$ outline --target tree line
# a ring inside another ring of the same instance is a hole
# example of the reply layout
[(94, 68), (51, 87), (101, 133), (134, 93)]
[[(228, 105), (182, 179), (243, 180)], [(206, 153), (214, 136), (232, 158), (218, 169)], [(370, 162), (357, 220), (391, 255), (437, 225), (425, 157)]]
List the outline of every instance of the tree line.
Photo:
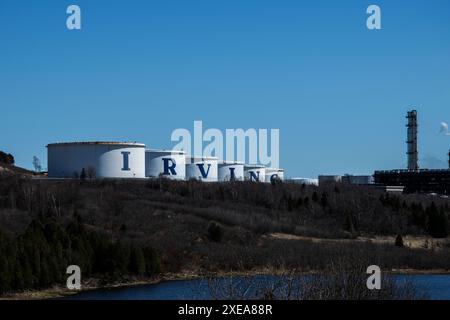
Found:
[(0, 151), (0, 164), (14, 165), (15, 161), (14, 156), (12, 154), (6, 153), (2, 151)]
[(68, 275), (64, 272), (69, 265), (76, 265), (80, 266), (83, 278), (98, 277), (105, 279), (116, 280), (126, 275), (151, 276), (160, 272), (160, 266), (158, 254), (151, 247), (123, 241), (112, 241), (104, 234), (92, 231), (87, 231), (80, 216), (75, 213), (71, 222), (65, 227), (52, 218), (40, 216), (31, 221), (24, 233), (14, 237), (0, 232), (0, 294), (35, 288), (44, 288), (56, 284), (64, 284)]

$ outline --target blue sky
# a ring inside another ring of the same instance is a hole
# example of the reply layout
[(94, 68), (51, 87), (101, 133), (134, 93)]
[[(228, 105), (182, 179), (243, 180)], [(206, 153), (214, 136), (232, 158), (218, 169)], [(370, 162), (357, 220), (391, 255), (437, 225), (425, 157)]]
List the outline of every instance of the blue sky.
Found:
[[(171, 131), (177, 128), (192, 129), (194, 120), (202, 120), (204, 128), (280, 128), (280, 163), (288, 176), (310, 177), (327, 173), (371, 173), (376, 169), (402, 168), (406, 166), (405, 143), (405, 112), (414, 107), (419, 111), (419, 157), (421, 167), (442, 167), (446, 165), (446, 154), (450, 146), (450, 137), (438, 134), (441, 121), (450, 122), (450, 1), (357, 0), (335, 1), (237, 0), (107, 1), (46, 1), (0, 0), (0, 149), (14, 154), (18, 165), (31, 168), (33, 155), (39, 156), (46, 168), (46, 143), (59, 141), (102, 140), (138, 141), (152, 148), (169, 148), (175, 144), (170, 141)], [(375, 3), (382, 8), (382, 30), (372, 32), (366, 28), (366, 7)], [(82, 31), (66, 30), (66, 7), (71, 4), (80, 5), (82, 12)]]

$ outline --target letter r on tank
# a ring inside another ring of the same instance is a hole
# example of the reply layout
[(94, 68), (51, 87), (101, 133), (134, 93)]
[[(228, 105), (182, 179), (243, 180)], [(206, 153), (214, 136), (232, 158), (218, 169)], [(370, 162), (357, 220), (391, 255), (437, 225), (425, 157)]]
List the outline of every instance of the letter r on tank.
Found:
[[(175, 170), (176, 165), (175, 161), (171, 158), (163, 158), (163, 166), (164, 168), (163, 175), (177, 175), (176, 171)], [(169, 164), (170, 161), (170, 166)]]

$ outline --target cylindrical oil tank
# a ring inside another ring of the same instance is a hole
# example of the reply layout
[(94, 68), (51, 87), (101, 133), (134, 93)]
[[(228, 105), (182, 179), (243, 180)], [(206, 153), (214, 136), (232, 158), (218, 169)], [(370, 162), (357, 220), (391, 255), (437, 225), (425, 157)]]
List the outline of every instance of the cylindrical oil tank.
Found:
[(186, 158), (186, 179), (194, 179), (205, 182), (218, 182), (218, 158), (214, 157), (201, 157), (191, 156), (187, 155)]
[(218, 166), (218, 180), (222, 182), (231, 181), (243, 181), (244, 179), (244, 163), (242, 162), (228, 161), (219, 161)]
[(245, 180), (256, 182), (265, 182), (265, 167), (260, 165), (244, 165), (244, 174)]
[(186, 176), (186, 160), (185, 162), (186, 154), (184, 151), (166, 150), (149, 150), (151, 149), (145, 151), (145, 173), (146, 177), (163, 177), (176, 180), (185, 180)]
[(266, 168), (265, 173), (265, 182), (269, 183), (273, 181), (274, 180), (284, 180), (284, 169), (276, 168)]
[(76, 178), (81, 176), (83, 171), (88, 178), (145, 178), (145, 144), (122, 142), (98, 142), (77, 142), (53, 143), (47, 145), (48, 157), (48, 176), (52, 178)]

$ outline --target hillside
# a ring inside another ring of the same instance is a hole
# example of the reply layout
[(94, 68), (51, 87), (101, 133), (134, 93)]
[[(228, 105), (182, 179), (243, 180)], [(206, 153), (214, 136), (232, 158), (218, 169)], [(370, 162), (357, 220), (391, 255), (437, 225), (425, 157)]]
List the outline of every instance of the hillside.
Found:
[[(207, 184), (193, 181), (181, 182), (164, 180), (132, 181), (120, 180), (66, 181), (38, 180), (15, 175), (0, 177), (0, 274), (9, 279), (3, 291), (15, 291), (27, 288), (44, 288), (65, 279), (65, 265), (79, 264), (87, 277), (104, 278), (108, 281), (134, 276), (154, 276), (158, 274), (245, 272), (295, 270), (304, 272), (322, 270), (334, 259), (344, 256), (362, 256), (386, 269), (450, 270), (450, 246), (447, 240), (450, 203), (448, 199), (418, 195), (392, 196), (370, 188), (339, 185), (323, 188), (285, 183), (273, 185), (244, 182)], [(394, 246), (396, 235), (403, 235), (405, 247)]]
[(9, 153), (4, 152), (0, 150), (0, 176), (3, 175), (25, 175), (29, 176), (33, 175), (37, 175), (37, 173), (20, 167), (15, 166), (15, 160), (13, 155)]
[(0, 163), (0, 175), (18, 175), (33, 176), (42, 175), (32, 171), (28, 170), (23, 168), (8, 164)]

